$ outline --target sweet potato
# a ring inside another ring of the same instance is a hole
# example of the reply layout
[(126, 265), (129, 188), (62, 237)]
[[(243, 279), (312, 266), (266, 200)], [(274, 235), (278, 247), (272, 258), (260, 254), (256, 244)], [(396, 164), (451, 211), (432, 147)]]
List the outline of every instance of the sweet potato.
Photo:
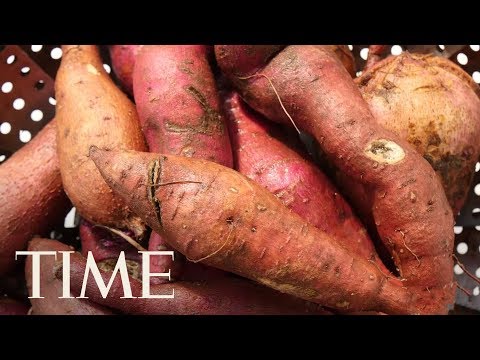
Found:
[[(136, 248), (121, 237), (108, 231), (107, 229), (96, 226), (83, 219), (80, 224), (79, 229), (81, 244), (81, 251), (83, 256), (87, 257), (89, 252), (91, 252), (99, 268), (109, 270), (113, 270), (121, 251), (124, 251), (129, 274), (133, 277), (139, 279), (141, 278), (141, 256)], [(131, 236), (134, 234), (125, 234)]]
[[(137, 299), (121, 299), (124, 295), (122, 285), (118, 275), (114, 280), (110, 292), (106, 298), (102, 297), (94, 280), (90, 274), (86, 288), (86, 296), (97, 303), (117, 309), (124, 313), (148, 315), (152, 314), (181, 315), (232, 315), (313, 314), (329, 314), (316, 304), (306, 302), (287, 295), (281, 294), (243, 279), (234, 277), (224, 274), (222, 278), (218, 277), (207, 282), (191, 282), (183, 281), (151, 286), (151, 294), (170, 294), (174, 291), (175, 298), (171, 299), (142, 299), (142, 284), (131, 277), (130, 282), (133, 296)], [(71, 254), (71, 288), (73, 294), (79, 294), (82, 287), (86, 261), (79, 253)], [(111, 274), (101, 270), (102, 276), (105, 283), (110, 280)], [(62, 276), (57, 272), (57, 278)]]
[(152, 229), (164, 235), (170, 245), (192, 261), (199, 262), (246, 277), (283, 292), (332, 308), (354, 311), (359, 310), (374, 310), (390, 313), (410, 313), (419, 311), (413, 306), (412, 294), (405, 289), (399, 280), (387, 276), (381, 272), (377, 265), (343, 247), (327, 234), (319, 230), (288, 209), (270, 192), (232, 169), (204, 160), (131, 151), (105, 151), (92, 146), (90, 155), (107, 182)]
[(3, 315), (27, 315), (29, 308), (25, 303), (6, 297), (2, 297), (4, 298), (0, 298), (0, 316)]
[(380, 62), (383, 57), (388, 49), (387, 45), (370, 45), (368, 49), (369, 50), (368, 55), (365, 66), (364, 66), (363, 70), (364, 72), (373, 67), (376, 63)]
[(440, 177), (449, 202), (456, 215), (462, 207), (472, 183), (475, 166), (480, 154), (480, 88), (467, 73), (448, 59), (430, 55), (411, 54), (406, 52), (398, 56), (392, 56), (379, 63), (356, 80), (362, 94), (378, 123), (412, 144), (415, 148), (431, 165)]
[(231, 167), (232, 163), (232, 157), (229, 139), (214, 79), (207, 58), (207, 47), (202, 45), (164, 46), (144, 46), (137, 57), (133, 78), (134, 84), (135, 100), (140, 120), (150, 151), (206, 159)]
[(217, 62), (224, 72), (237, 87), (248, 104), (271, 120), (290, 123), (289, 114), (298, 127), (314, 136), (330, 160), (348, 176), (364, 184), (372, 200), (372, 211), (378, 233), (392, 255), (402, 277), (404, 285), (417, 295), (416, 306), (419, 313), (446, 313), (454, 298), (455, 288), (453, 280), (453, 216), (441, 184), (430, 164), (418, 154), (411, 145), (377, 123), (354, 82), (339, 61), (327, 50), (313, 46), (289, 46), (279, 52), (278, 46), (270, 46), (270, 56), (262, 45), (263, 59), (270, 59), (261, 63), (241, 50), (244, 46), (220, 46), (215, 47)]
[[(350, 207), (335, 187), (325, 175), (297, 149), (290, 148), (282, 142), (281, 131), (273, 124), (268, 122), (259, 115), (250, 110), (243, 102), (237, 93), (232, 93), (226, 96), (225, 106), (231, 138), (236, 170), (266, 188), (283, 202), (290, 209), (318, 228), (335, 238), (351, 250), (367, 259), (378, 259), (372, 242), (365, 229), (352, 212)], [(384, 264), (379, 260), (379, 266)]]
[[(174, 259), (170, 256), (152, 256), (150, 259), (150, 271), (153, 273), (162, 273), (170, 271), (170, 281), (174, 281), (180, 279), (183, 275), (185, 260), (181, 253), (174, 252)], [(149, 239), (148, 250), (151, 251), (167, 251), (172, 250), (171, 248), (165, 240), (164, 237), (153, 231), (152, 232)], [(151, 277), (151, 283), (154, 284), (164, 283), (169, 281), (166, 277)]]
[(113, 149), (133, 149), (143, 151), (146, 147), (134, 105), (120, 89), (118, 89), (105, 71), (96, 46), (86, 45), (64, 45), (62, 61), (56, 77), (55, 87), (57, 102), (57, 130), (58, 154), (64, 189), (82, 217), (95, 224), (99, 223), (119, 229), (130, 229), (137, 237), (144, 233), (145, 227), (120, 200), (115, 198), (88, 157), (88, 150), (91, 144)]
[(108, 47), (111, 59), (111, 63), (113, 71), (117, 77), (120, 82), (123, 89), (131, 96), (133, 96), (133, 82), (132, 78), (135, 61), (138, 52), (143, 45), (112, 45)]
[[(62, 254), (57, 253), (57, 260), (52, 256), (42, 256), (40, 263), (40, 295), (45, 298), (34, 298), (30, 299), (33, 315), (108, 315), (113, 313), (110, 310), (86, 299), (66, 298), (61, 299), (63, 289), (62, 276)], [(55, 240), (35, 238), (29, 244), (28, 251), (71, 251), (72, 248)], [(28, 256), (26, 261), (25, 270), (25, 274), (30, 296), (32, 296), (32, 257)]]
[[(226, 125), (213, 75), (208, 60), (209, 48), (204, 45), (147, 45), (142, 48), (137, 55), (133, 81), (135, 100), (142, 128), (150, 151), (210, 160), (229, 167), (233, 166), (232, 153)], [(178, 274), (178, 264), (166, 257), (152, 258), (152, 272), (164, 272), (173, 267)], [(159, 234), (152, 233), (149, 244), (149, 250), (156, 250), (159, 246), (163, 248), (167, 245)]]
[(27, 144), (19, 150), (0, 166), (0, 276), (12, 269), (15, 264), (15, 251), (25, 249), (29, 240), (36, 234), (45, 235), (57, 224), (63, 221), (69, 206), (69, 202), (63, 190), (56, 150), (56, 121), (52, 120)]
[(352, 53), (348, 48), (346, 45), (320, 45), (334, 52), (335, 54), (340, 60), (349, 73), (352, 77), (355, 77), (356, 73), (356, 69), (355, 60)]

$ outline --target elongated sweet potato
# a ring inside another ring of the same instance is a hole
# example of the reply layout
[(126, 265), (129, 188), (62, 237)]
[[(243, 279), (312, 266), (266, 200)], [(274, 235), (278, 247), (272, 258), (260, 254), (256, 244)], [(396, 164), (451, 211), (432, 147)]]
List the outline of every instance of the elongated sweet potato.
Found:
[(152, 229), (164, 235), (170, 245), (193, 261), (199, 262), (244, 276), (280, 291), (329, 307), (345, 310), (376, 310), (388, 313), (413, 313), (419, 311), (414, 305), (412, 296), (397, 279), (388, 277), (381, 272), (377, 265), (350, 251), (288, 209), (270, 192), (232, 169), (205, 160), (130, 151), (105, 151), (92, 146), (90, 155), (107, 182)]
[[(210, 160), (229, 167), (233, 166), (232, 153), (227, 129), (213, 75), (208, 60), (209, 48), (204, 45), (146, 45), (138, 53), (133, 77), (135, 100), (140, 120), (150, 151)], [(164, 272), (171, 268), (177, 268), (179, 264), (166, 257), (152, 258), (152, 267), (154, 272)], [(152, 233), (149, 244), (149, 251), (167, 247), (165, 241), (160, 234)]]
[(475, 166), (480, 154), (480, 88), (467, 73), (448, 59), (430, 55), (412, 54), (405, 52), (398, 56), (392, 56), (380, 62), (369, 71), (364, 72), (356, 81), (364, 98), (368, 103), (378, 123), (412, 144), (415, 148), (431, 165), (440, 177), (449, 202), (456, 215), (462, 207), (472, 183)]
[(45, 235), (57, 224), (63, 221), (69, 206), (69, 202), (63, 190), (56, 150), (56, 121), (52, 120), (27, 144), (19, 150), (0, 166), (0, 276), (11, 269), (15, 263), (15, 251), (25, 249), (29, 240), (35, 235)]
[[(30, 299), (33, 315), (108, 315), (113, 313), (110, 310), (86, 299), (66, 298), (61, 298), (63, 289), (62, 276), (62, 254), (57, 253), (57, 260), (52, 256), (42, 256), (40, 263), (40, 295), (45, 298), (34, 298)], [(55, 240), (35, 238), (29, 244), (28, 251), (72, 251), (72, 248)], [(28, 256), (25, 267), (25, 274), (30, 296), (32, 296), (32, 257)]]
[(29, 308), (26, 304), (10, 298), (4, 297), (0, 299), (0, 315), (27, 315)]
[[(280, 131), (275, 124), (269, 123), (258, 114), (253, 113), (242, 101), (237, 93), (232, 93), (226, 96), (225, 106), (234, 154), (235, 169), (264, 187), (279, 198), (286, 206), (316, 227), (336, 238), (341, 243), (366, 259), (378, 260), (373, 244), (365, 229), (352, 212), (350, 207), (332, 183), (313, 163), (309, 162), (299, 150), (290, 148), (281, 141)], [(379, 260), (379, 266), (384, 264)]]
[(56, 77), (55, 87), (57, 102), (57, 131), (58, 153), (63, 184), (66, 193), (81, 215), (94, 224), (98, 223), (119, 229), (128, 229), (138, 236), (142, 234), (145, 228), (138, 218), (134, 217), (122, 201), (115, 198), (88, 157), (88, 148), (93, 144), (112, 149), (133, 149), (143, 151), (146, 147), (134, 105), (120, 89), (118, 89), (105, 71), (96, 46), (86, 45), (64, 45), (61, 64)]
[[(328, 157), (341, 171), (365, 185), (372, 200), (372, 211), (378, 233), (393, 257), (405, 285), (417, 295), (417, 310), (422, 313), (446, 313), (454, 298), (455, 288), (453, 280), (453, 216), (441, 184), (430, 164), (418, 154), (411, 145), (377, 123), (355, 84), (345, 69), (332, 53), (316, 46), (289, 46), (279, 52), (278, 46), (271, 46), (267, 62), (259, 63), (257, 59), (239, 51), (244, 46), (216, 46), (217, 63), (240, 91), (247, 103), (270, 119), (290, 123), (289, 114), (297, 126), (313, 135)], [(268, 53), (263, 45), (263, 54)]]
[[(243, 279), (233, 277), (226, 274), (222, 276), (206, 282), (196, 281), (192, 282), (182, 281), (171, 283), (151, 286), (151, 294), (157, 295), (174, 293), (174, 299), (142, 299), (142, 284), (131, 277), (130, 282), (133, 296), (137, 299), (121, 299), (124, 295), (122, 285), (118, 275), (113, 281), (111, 290), (106, 298), (102, 297), (94, 280), (90, 274), (86, 289), (86, 296), (97, 303), (117, 309), (124, 313), (133, 314), (202, 315), (232, 315), (313, 314), (329, 314), (316, 304), (306, 302), (287, 295), (281, 294)], [(79, 253), (71, 255), (71, 283), (72, 293), (79, 294), (82, 286), (86, 261)], [(101, 271), (104, 282), (108, 283), (112, 273)], [(56, 276), (62, 276), (58, 272)]]
[(133, 78), (136, 104), (140, 120), (150, 151), (206, 159), (230, 167), (232, 166), (232, 157), (229, 139), (215, 83), (207, 57), (208, 48), (203, 45), (161, 45), (156, 46), (144, 46), (137, 56)]
[(131, 96), (133, 96), (133, 81), (132, 79), (133, 71), (137, 54), (143, 45), (112, 45), (108, 47), (111, 59), (112, 68), (114, 72), (121, 84), (123, 89)]

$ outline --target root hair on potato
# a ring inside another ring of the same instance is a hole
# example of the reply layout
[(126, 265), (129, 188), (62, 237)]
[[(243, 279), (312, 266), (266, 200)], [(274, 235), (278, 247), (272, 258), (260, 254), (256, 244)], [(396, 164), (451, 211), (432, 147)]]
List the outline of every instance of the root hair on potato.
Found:
[(131, 237), (127, 235), (123, 232), (113, 228), (106, 226), (98, 224), (93, 226), (103, 228), (113, 233), (114, 234), (119, 236), (125, 240), (133, 246), (140, 251), (148, 251), (144, 248), (136, 241)]
[(463, 287), (457, 282), (456, 281), (456, 286), (468, 296), (471, 297), (473, 294)]
[(230, 237), (234, 228), (235, 228), (235, 224), (232, 223), (227, 220), (227, 224), (228, 223), (231, 225), (230, 228), (226, 241), (216, 250), (213, 252), (199, 259), (194, 260), (187, 257), (187, 260), (193, 262), (193, 263), (197, 263), (205, 260), (215, 255), (219, 252), (225, 247), (228, 242), (229, 244)]
[(480, 284), (480, 279), (478, 278), (467, 270), (465, 266), (459, 260), (455, 254), (452, 254), (452, 256), (455, 261), (459, 266), (467, 275), (468, 276), (475, 281)]
[(268, 81), (274, 92), (276, 96), (283, 111), (289, 119), (300, 136), (301, 132), (292, 118), (284, 106), (284, 105), (273, 83), (269, 77), (261, 73), (257, 73), (246, 77), (239, 77), (240, 80), (247, 80), (254, 77), (259, 77), (257, 76), (263, 77)]

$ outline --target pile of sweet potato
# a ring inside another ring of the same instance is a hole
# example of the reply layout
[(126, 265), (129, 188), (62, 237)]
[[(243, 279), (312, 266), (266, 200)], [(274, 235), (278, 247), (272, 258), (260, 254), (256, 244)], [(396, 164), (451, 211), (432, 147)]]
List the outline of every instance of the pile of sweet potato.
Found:
[[(65, 314), (345, 314), (446, 314), (453, 304), (457, 287), (453, 277), (454, 216), (465, 200), (480, 152), (480, 90), (470, 77), (447, 59), (405, 53), (397, 57), (371, 59), (361, 77), (356, 79), (353, 57), (346, 46), (296, 45), (117, 45), (109, 47), (114, 75), (106, 73), (97, 45), (65, 45), (55, 81), (56, 116), (35, 138), (0, 166), (0, 279), (21, 273), (30, 296), (29, 304), (7, 300), (0, 303), (0, 313)], [(82, 219), (79, 227), (80, 245), (45, 238), (73, 204)], [(16, 251), (46, 252), (44, 257), (27, 256), (24, 269)], [(315, 138), (315, 154), (301, 142), (305, 133)], [(36, 275), (39, 279), (41, 298), (37, 294)], [(150, 273), (146, 273), (144, 261), (150, 264)]]

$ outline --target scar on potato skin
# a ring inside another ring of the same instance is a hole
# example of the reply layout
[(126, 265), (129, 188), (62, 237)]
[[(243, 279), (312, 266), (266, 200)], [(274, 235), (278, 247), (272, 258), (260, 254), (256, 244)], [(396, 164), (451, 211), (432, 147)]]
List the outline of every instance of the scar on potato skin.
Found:
[(168, 121), (165, 122), (165, 127), (169, 132), (184, 133), (199, 133), (209, 135), (217, 133), (222, 134), (224, 133), (225, 129), (221, 114), (215, 109), (211, 107), (206, 98), (198, 89), (191, 85), (185, 87), (185, 91), (191, 95), (200, 105), (203, 110), (203, 114), (200, 119), (200, 124), (195, 126), (189, 125), (184, 126)]
[(396, 143), (390, 140), (382, 139), (377, 139), (370, 142), (367, 146), (364, 152), (367, 157), (379, 163), (392, 165), (399, 162), (404, 159), (405, 153), (402, 147)]
[(147, 185), (146, 189), (147, 193), (147, 197), (154, 209), (156, 217), (161, 227), (162, 226), (162, 222), (160, 210), (161, 210), (161, 206), (160, 202), (156, 197), (156, 186), (158, 179), (160, 175), (161, 167), (159, 159), (154, 159), (156, 160), (151, 161), (148, 168), (148, 175), (147, 177), (150, 183)]

